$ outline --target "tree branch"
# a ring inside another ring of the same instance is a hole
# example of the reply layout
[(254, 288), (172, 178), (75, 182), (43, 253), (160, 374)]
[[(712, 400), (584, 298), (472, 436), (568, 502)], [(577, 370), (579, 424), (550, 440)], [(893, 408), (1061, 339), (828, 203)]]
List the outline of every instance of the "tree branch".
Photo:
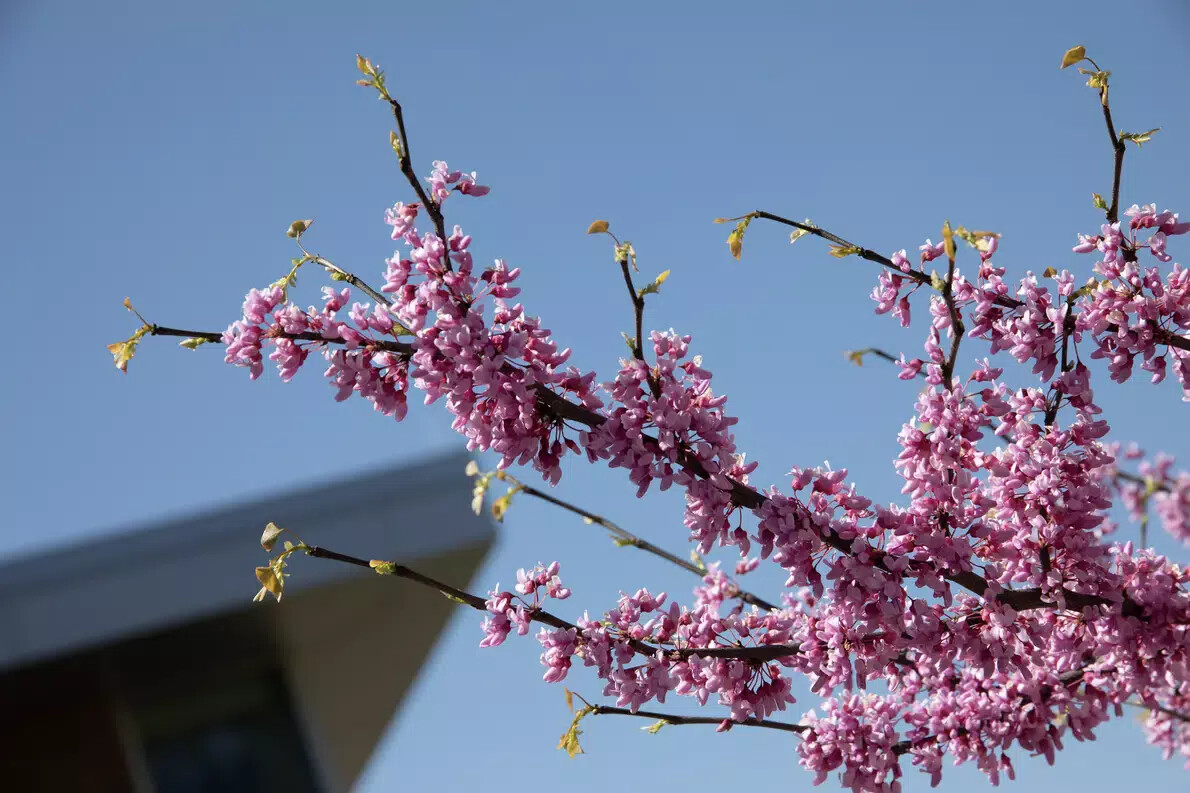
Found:
[(593, 715), (620, 715), (652, 719), (663, 721), (668, 725), (720, 725), (727, 723), (734, 727), (754, 727), (778, 730), (800, 734), (810, 730), (809, 726), (775, 721), (750, 719), (740, 722), (734, 721), (729, 718), (701, 717), (682, 716), (642, 710), (634, 711), (624, 708), (596, 705), (591, 705)]
[[(706, 569), (663, 549), (623, 528), (604, 517), (558, 498), (534, 487), (523, 483), (506, 473), (504, 479), (513, 483), (525, 494), (562, 508), (610, 531), (617, 537), (619, 542), (652, 554), (681, 568), (701, 578), (706, 575)], [(750, 592), (739, 589), (736, 595), (740, 600), (768, 611), (780, 610), (778, 606)]]

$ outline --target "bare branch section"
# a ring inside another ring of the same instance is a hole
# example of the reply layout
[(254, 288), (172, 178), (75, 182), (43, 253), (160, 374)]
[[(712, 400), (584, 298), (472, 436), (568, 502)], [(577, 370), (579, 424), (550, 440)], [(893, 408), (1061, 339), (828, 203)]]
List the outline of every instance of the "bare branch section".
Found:
[[(588, 523), (601, 526), (613, 534), (617, 543), (633, 547), (662, 559), (701, 578), (706, 575), (706, 569), (657, 546), (600, 515), (556, 497), (504, 473), (503, 480), (513, 483), (518, 491), (561, 508), (581, 517)], [(750, 592), (740, 589), (735, 596), (742, 601), (767, 611), (778, 610), (780, 607)]]
[[(367, 560), (316, 546), (307, 545), (299, 549), (309, 556), (326, 559), (374, 570), (383, 575), (390, 575), (412, 581), (437, 591), (453, 601), (483, 612), (488, 611), (485, 599), (420, 573), (406, 566), (394, 562)], [(799, 653), (800, 645), (725, 646), (712, 648), (669, 648), (626, 637), (619, 637), (636, 651), (645, 656), (654, 657), (659, 652), (678, 658), (693, 656), (742, 659), (757, 662), (765, 662), (787, 657)], [(580, 632), (578, 626), (539, 608), (529, 609), (530, 620), (559, 629)]]
[(811, 731), (809, 726), (768, 720), (748, 719), (740, 722), (714, 717), (689, 717), (643, 710), (634, 711), (624, 708), (596, 705), (592, 705), (592, 715), (620, 715), (657, 720), (665, 725), (708, 725), (737, 727), (753, 727), (777, 730), (799, 734)]

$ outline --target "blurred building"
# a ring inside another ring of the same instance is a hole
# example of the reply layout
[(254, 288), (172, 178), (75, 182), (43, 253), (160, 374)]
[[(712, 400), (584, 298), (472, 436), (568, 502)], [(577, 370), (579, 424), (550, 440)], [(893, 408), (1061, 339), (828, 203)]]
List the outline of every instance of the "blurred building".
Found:
[(373, 473), (8, 561), (0, 565), (0, 788), (11, 791), (89, 793), (338, 793), (351, 788), (456, 605), (434, 592), (342, 563), (294, 555), (283, 601), (251, 602), (258, 587), (252, 569), (268, 561), (257, 540), (267, 521), (293, 529), (307, 542), (361, 557), (399, 560), (441, 580), (465, 587), (493, 541), (492, 525), (470, 511), (464, 456), (453, 456), (410, 467)]

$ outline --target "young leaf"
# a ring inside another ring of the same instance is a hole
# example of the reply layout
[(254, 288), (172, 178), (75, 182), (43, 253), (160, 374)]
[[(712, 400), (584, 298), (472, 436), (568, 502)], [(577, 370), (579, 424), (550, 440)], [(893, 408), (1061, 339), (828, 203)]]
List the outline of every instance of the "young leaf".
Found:
[(1160, 130), (1160, 128), (1154, 128), (1143, 132), (1135, 133), (1125, 132), (1121, 132), (1119, 136), (1120, 141), (1127, 140), (1133, 142), (1139, 147), (1144, 143), (1150, 142), (1154, 134)]
[(314, 219), (307, 219), (303, 220), (296, 220), (292, 222), (287, 231), (285, 236), (292, 238), (300, 238), (303, 233), (312, 225)]
[(266, 526), (262, 534), (260, 542), (263, 549), (267, 552), (271, 552), (278, 539), (285, 530), (270, 521)]
[[(790, 243), (792, 244), (802, 237), (810, 233), (808, 230), (800, 228), (795, 228), (790, 235)], [(808, 217), (802, 222), (807, 226), (813, 226), (812, 222)]]
[(128, 364), (135, 355), (136, 348), (146, 333), (151, 330), (151, 326), (146, 324), (141, 327), (127, 340), (106, 345), (107, 350), (112, 354), (116, 367), (126, 374)]
[(393, 575), (395, 572), (396, 564), (392, 562), (380, 560), (369, 560), (369, 566), (379, 575)]
[(863, 358), (867, 350), (856, 350), (854, 351), (846, 351), (845, 354), (849, 360), (857, 366), (862, 367), (863, 363)]
[(1054, 277), (1057, 273), (1057, 270), (1051, 266), (1046, 268), (1043, 272), (1043, 277), (1048, 278)]
[(944, 247), (948, 260), (954, 261), (956, 254), (956, 247), (954, 239), (954, 233), (948, 219), (946, 220), (942, 229), (942, 234), (944, 242)]
[(594, 234), (608, 232), (609, 228), (609, 223), (605, 220), (596, 220), (590, 224), (585, 234)]
[(573, 700), (574, 693), (570, 690), (568, 688), (564, 688), (564, 692), (566, 704), (569, 711), (574, 713)]
[(283, 583), (280, 574), (275, 570), (273, 566), (256, 567), (256, 576), (262, 585), (262, 589), (257, 598), (262, 599), (265, 592), (272, 594), (279, 603), (283, 593)]
[(615, 258), (618, 263), (622, 263), (626, 262), (630, 259), (633, 270), (638, 272), (636, 253), (632, 245), (629, 241), (625, 241), (615, 247)]
[(752, 215), (746, 215), (738, 222), (736, 227), (729, 236), (727, 243), (732, 256), (737, 260), (741, 260), (742, 248), (742, 244), (745, 233), (752, 219)]
[(659, 287), (666, 281), (670, 274), (671, 270), (666, 270), (659, 275), (649, 284), (639, 291), (639, 296), (642, 297), (648, 294), (654, 294), (659, 292)]
[(1105, 200), (1101, 195), (1097, 193), (1093, 193), (1093, 205), (1097, 208), (1101, 210), (1105, 211), (1109, 208)]
[(195, 337), (191, 337), (179, 342), (179, 346), (192, 350), (196, 350), (200, 346), (209, 342), (209, 340), (205, 338)]
[(836, 258), (845, 258), (848, 256), (857, 254), (861, 252), (862, 248), (852, 245), (831, 245), (829, 248), (830, 255)]
[(1080, 45), (1070, 49), (1064, 54), (1060, 69), (1064, 69), (1081, 61), (1085, 58), (1086, 52), (1085, 47)]
[(653, 735), (657, 734), (662, 728), (671, 723), (664, 719), (661, 719), (654, 723), (654, 724), (643, 727), (641, 729)]

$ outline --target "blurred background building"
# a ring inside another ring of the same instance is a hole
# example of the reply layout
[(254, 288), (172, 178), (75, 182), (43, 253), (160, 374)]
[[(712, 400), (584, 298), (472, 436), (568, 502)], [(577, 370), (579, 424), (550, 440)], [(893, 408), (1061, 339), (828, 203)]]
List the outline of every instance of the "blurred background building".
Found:
[(443, 581), (465, 587), (493, 541), (492, 524), (469, 511), (464, 457), (455, 455), (411, 467), (381, 471), (186, 518), (111, 533), (92, 542), (9, 560), (0, 565), (0, 773), (3, 790), (84, 793), (334, 793), (350, 790), (455, 606), (435, 592), (334, 561), (293, 556), (283, 602), (251, 602), (258, 587), (252, 569), (268, 561), (257, 540), (267, 521), (292, 529), (307, 542), (365, 558), (397, 559)]

